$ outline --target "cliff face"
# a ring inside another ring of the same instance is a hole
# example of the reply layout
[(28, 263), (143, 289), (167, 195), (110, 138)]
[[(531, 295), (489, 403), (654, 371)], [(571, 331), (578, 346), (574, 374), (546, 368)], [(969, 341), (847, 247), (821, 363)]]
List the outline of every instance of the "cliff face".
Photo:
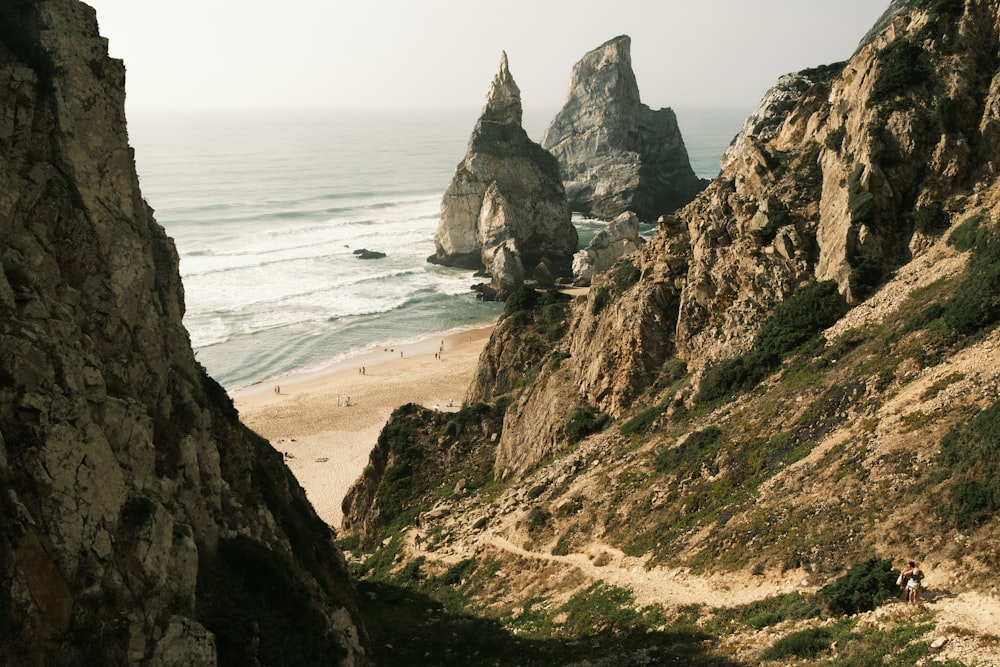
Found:
[[(783, 77), (727, 153), (723, 175), (676, 215), (664, 217), (654, 238), (595, 278), (586, 296), (520, 292), (510, 298), (465, 400), (475, 415), (490, 414), (465, 444), (454, 443), (452, 428), (422, 433), (409, 424), (407, 447), (428, 453), (447, 447), (449, 481), (409, 486), (397, 515), (434, 508), (394, 533), (368, 535), (389, 575), (403, 578), (420, 566), (414, 584), (454, 582), (441, 597), (460, 592), (515, 634), (551, 629), (551, 638), (579, 630), (576, 600), (623, 599), (618, 609), (643, 616), (632, 626), (643, 638), (632, 651), (616, 643), (604, 664), (650, 664), (651, 637), (644, 604), (664, 605), (667, 616), (707, 630), (712, 658), (758, 664), (786, 660), (788, 646), (823, 634), (834, 624), (851, 628), (815, 660), (880, 661), (889, 640), (897, 651), (968, 663), (997, 665), (995, 620), (1000, 608), (987, 587), (1000, 562), (1000, 297), (1000, 172), (1000, 2), (996, 0), (897, 1), (848, 62)], [(909, 559), (924, 560), (932, 605), (894, 605), (894, 567)], [(884, 580), (867, 613), (826, 604), (864, 569)], [(361, 485), (378, 497), (375, 484), (414, 479), (409, 467), (382, 456)], [(616, 609), (592, 623), (588, 651), (602, 641), (623, 617)], [(475, 473), (489, 481), (462, 494), (451, 481)], [(777, 610), (793, 600), (829, 611)], [(482, 458), (493, 451), (491, 474), (482, 474)]]
[(276, 451), (241, 425), (228, 397), (195, 360), (182, 320), (184, 306), (176, 250), (141, 196), (124, 117), (124, 66), (109, 57), (92, 8), (75, 0), (47, 0), (0, 4), (5, 24), (0, 32), (0, 382), (0, 622), (0, 664), (107, 664), (196, 665), (274, 662), (365, 664), (366, 636), (357, 619), (352, 584), (328, 528), (317, 517)]
[(631, 65), (630, 38), (623, 35), (609, 41), (588, 53), (574, 65), (566, 102), (544, 133), (541, 145), (558, 159), (572, 210), (610, 219), (631, 210), (646, 222), (688, 203), (708, 183), (698, 178), (692, 170), (674, 112), (670, 109), (652, 110), (641, 102), (637, 83)]
[(543, 258), (560, 273), (568, 276), (572, 257), (577, 245), (577, 233), (571, 222), (569, 208), (555, 159), (527, 136), (521, 125), (522, 110), (520, 92), (509, 71), (506, 54), (503, 54), (499, 69), (490, 86), (482, 113), (473, 131), (464, 160), (460, 162), (442, 200), (440, 222), (435, 235), (436, 252), (428, 261), (447, 265), (484, 268), (493, 275), (493, 287), (507, 295), (532, 273)]
[(618, 417), (657, 383), (672, 358), (698, 372), (722, 360), (750, 352), (761, 325), (777, 305), (808, 280), (834, 281), (849, 304), (858, 305), (899, 268), (922, 256), (950, 224), (974, 212), (968, 193), (994, 186), (997, 139), (997, 17), (995, 3), (983, 1), (928, 10), (890, 13), (884, 30), (867, 41), (847, 63), (818, 68), (782, 78), (726, 154), (722, 175), (674, 219), (666, 219), (653, 241), (628, 258), (630, 266), (597, 278), (567, 337), (552, 347), (557, 354), (570, 356), (549, 373), (544, 369), (520, 399), (502, 435), (497, 467), (512, 472), (527, 469), (566, 443), (556, 428), (566, 414), (547, 405), (549, 395), (567, 393), (573, 401)]

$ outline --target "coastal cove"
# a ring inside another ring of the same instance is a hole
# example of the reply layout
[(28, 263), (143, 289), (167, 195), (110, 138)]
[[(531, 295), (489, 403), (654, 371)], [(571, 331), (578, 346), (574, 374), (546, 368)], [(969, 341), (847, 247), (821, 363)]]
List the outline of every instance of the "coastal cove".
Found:
[[(215, 379), (231, 391), (298, 372), (316, 370), (366, 352), (493, 324), (502, 307), (478, 302), (469, 288), (477, 281), (470, 271), (428, 264), (425, 259), (434, 252), (433, 234), (439, 218), (442, 193), (463, 154), (478, 111), (444, 111), (307, 114), (132, 114), (129, 126), (144, 195), (178, 248), (186, 305), (185, 323), (198, 359)], [(677, 113), (694, 169), (702, 178), (718, 174), (718, 158), (747, 115), (742, 109), (694, 109)], [(525, 130), (538, 140), (556, 110), (525, 110)], [(575, 217), (583, 246), (603, 223)], [(353, 251), (363, 248), (387, 253), (383, 259), (359, 260)]]

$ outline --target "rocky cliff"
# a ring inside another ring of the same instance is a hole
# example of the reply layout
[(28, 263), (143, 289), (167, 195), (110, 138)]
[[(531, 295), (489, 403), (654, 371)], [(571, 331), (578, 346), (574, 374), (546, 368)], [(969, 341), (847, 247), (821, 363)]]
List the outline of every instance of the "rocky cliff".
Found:
[[(435, 507), (391, 546), (401, 574), (418, 563), (427, 581), (444, 582), (463, 563), (458, 589), (514, 634), (541, 630), (579, 642), (579, 600), (607, 603), (615, 612), (595, 619), (588, 647), (606, 646), (608, 626), (621, 638), (630, 612), (642, 641), (625, 664), (646, 664), (657, 639), (644, 620), (652, 604), (667, 606), (661, 627), (688, 627), (695, 618), (721, 664), (779, 664), (804, 657), (789, 646), (820, 636), (816, 661), (881, 659), (890, 643), (897, 653), (996, 665), (996, 599), (984, 576), (1000, 565), (1000, 453), (996, 436), (1000, 423), (1000, 251), (998, 153), (1000, 144), (1000, 5), (998, 0), (896, 2), (848, 61), (782, 78), (730, 150), (720, 176), (688, 206), (663, 219), (652, 240), (594, 280), (587, 295), (573, 298), (521, 293), (509, 300), (465, 400), (499, 412), (471, 450), (494, 451), (491, 483), (461, 495), (444, 486), (408, 489), (408, 508)], [(925, 605), (892, 605), (894, 575), (866, 608), (835, 608), (832, 599), (855, 566), (887, 573), (910, 557), (934, 572)], [(432, 433), (427, 449), (446, 443), (445, 434)], [(855, 635), (826, 634), (838, 623)]]
[(0, 332), (0, 665), (114, 664), (161, 665), (270, 664), (367, 664), (367, 636), (358, 619), (352, 584), (330, 529), (317, 517), (280, 456), (267, 442), (241, 426), (229, 398), (195, 360), (182, 320), (184, 304), (175, 248), (141, 196), (124, 117), (124, 65), (109, 57), (93, 9), (76, 0), (0, 1)]
[(536, 266), (543, 261), (558, 274), (569, 275), (571, 258), (577, 247), (577, 233), (570, 220), (570, 211), (555, 159), (527, 136), (521, 125), (522, 111), (520, 92), (509, 70), (506, 53), (489, 88), (484, 108), (470, 139), (465, 158), (459, 164), (442, 200), (440, 222), (435, 235), (436, 253), (428, 260), (435, 263), (485, 270), (492, 274), (495, 289), (507, 294), (532, 275)]
[(558, 159), (572, 210), (602, 218), (610, 219), (632, 210), (644, 221), (653, 221), (689, 202), (707, 183), (696, 176), (691, 167), (674, 112), (670, 108), (654, 111), (642, 103), (631, 62), (629, 37), (624, 35), (615, 38), (588, 53), (574, 65), (565, 104), (546, 130), (541, 145)]

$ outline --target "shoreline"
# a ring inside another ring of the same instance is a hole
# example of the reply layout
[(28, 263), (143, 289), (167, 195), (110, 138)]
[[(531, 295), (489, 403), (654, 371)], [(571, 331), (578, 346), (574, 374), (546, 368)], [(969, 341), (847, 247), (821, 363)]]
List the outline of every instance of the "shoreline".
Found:
[(391, 345), (343, 359), (321, 369), (290, 374), (231, 391), (230, 395), (243, 423), (270, 441), (274, 448), (284, 453), (286, 463), (300, 483), (320, 517), (334, 528), (339, 528), (342, 518), (341, 503), (346, 492), (361, 474), (382, 429), (395, 409), (409, 402), (444, 411), (457, 411), (473, 378), (479, 357), (496, 325), (488, 325), (449, 334), (441, 334), (411, 343)]

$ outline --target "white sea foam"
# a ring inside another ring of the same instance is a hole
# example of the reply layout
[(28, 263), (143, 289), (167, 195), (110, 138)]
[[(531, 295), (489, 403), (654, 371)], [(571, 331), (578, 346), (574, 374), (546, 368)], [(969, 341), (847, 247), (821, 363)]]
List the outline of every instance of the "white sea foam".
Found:
[[(144, 195), (177, 245), (187, 307), (186, 324), (199, 359), (223, 385), (232, 388), (307, 367), (316, 367), (379, 343), (409, 340), (483, 324), (496, 318), (500, 307), (476, 302), (470, 291), (472, 272), (428, 264), (443, 191), (464, 151), (477, 113), (462, 111), (449, 113), (270, 116), (131, 116), (130, 131)], [(363, 248), (387, 253), (384, 259), (359, 260), (353, 251)], [(717, 155), (743, 120), (734, 116), (731, 128), (725, 126)]]

